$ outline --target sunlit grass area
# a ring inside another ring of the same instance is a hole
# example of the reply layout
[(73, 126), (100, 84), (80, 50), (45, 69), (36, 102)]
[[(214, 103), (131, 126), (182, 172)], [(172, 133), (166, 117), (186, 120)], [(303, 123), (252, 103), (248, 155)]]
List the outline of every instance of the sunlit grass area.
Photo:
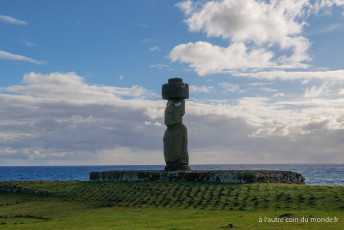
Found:
[(0, 192), (0, 228), (5, 227), (9, 229), (74, 229), (184, 229), (216, 229), (227, 228), (250, 229), (340, 229), (344, 222), (344, 186), (318, 186), (275, 184), (246, 184), (240, 185), (204, 183), (176, 182), (172, 183), (154, 182), (64, 182), (34, 182), (1, 182), (0, 186), (11, 192)]

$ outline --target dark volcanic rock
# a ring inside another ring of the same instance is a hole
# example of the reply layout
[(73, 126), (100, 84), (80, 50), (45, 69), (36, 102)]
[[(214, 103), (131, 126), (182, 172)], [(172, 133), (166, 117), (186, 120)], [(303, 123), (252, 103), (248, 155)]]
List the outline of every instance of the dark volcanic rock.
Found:
[(189, 86), (187, 83), (183, 83), (183, 80), (180, 78), (171, 78), (173, 79), (169, 79), (167, 84), (162, 85), (162, 95), (163, 99), (169, 100), (172, 99), (188, 99), (189, 97)]
[(299, 184), (304, 184), (305, 179), (301, 174), (289, 171), (252, 170), (210, 170), (188, 171), (172, 171), (146, 170), (115, 170), (113, 171), (91, 172), (90, 175), (90, 181), (166, 181), (164, 182), (173, 181), (183, 181), (206, 182), (236, 183), (276, 183)]

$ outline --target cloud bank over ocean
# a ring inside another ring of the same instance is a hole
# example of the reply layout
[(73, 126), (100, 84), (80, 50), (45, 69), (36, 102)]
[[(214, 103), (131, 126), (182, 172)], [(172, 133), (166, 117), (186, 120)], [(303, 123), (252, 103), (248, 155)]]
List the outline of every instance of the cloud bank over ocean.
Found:
[[(159, 100), (159, 96), (141, 87), (136, 86), (129, 88), (113, 87), (87, 84), (82, 77), (74, 73), (56, 73), (46, 75), (31, 73), (24, 75), (22, 84), (1, 88), (0, 100), (2, 105), (0, 137), (2, 164), (50, 164), (58, 165), (65, 164), (163, 164), (162, 149), (162, 138), (165, 128), (163, 121), (165, 101)], [(189, 150), (192, 163), (258, 163), (337, 162), (342, 160), (344, 113), (343, 103), (344, 98), (323, 99), (317, 89), (311, 88), (307, 92), (315, 95), (287, 101), (277, 98), (251, 97), (241, 98), (230, 103), (202, 101), (192, 98), (187, 102), (185, 120), (189, 133)]]

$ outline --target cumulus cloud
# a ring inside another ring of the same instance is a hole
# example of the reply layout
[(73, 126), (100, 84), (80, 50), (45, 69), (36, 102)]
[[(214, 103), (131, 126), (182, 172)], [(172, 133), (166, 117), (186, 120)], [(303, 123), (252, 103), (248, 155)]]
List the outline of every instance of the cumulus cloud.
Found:
[(191, 0), (187, 0), (187, 1), (180, 2), (175, 5), (180, 8), (186, 15), (190, 15), (194, 9), (193, 4)]
[(133, 86), (130, 88), (117, 87), (101, 86), (91, 86), (85, 83), (81, 77), (72, 72), (68, 73), (59, 73), (59, 72), (47, 74), (47, 75), (32, 72), (24, 75), (23, 80), (24, 85), (10, 86), (6, 90), (13, 93), (22, 94), (54, 100), (60, 100), (62, 99), (67, 100), (71, 103), (108, 103), (109, 99), (116, 98), (123, 96), (139, 98), (152, 97), (157, 97), (157, 95), (138, 86)]
[[(89, 85), (84, 82), (82, 78), (74, 73), (53, 73), (45, 75), (33, 73), (29, 73), (24, 76), (22, 85), (14, 85), (1, 90), (0, 99), (4, 112), (0, 116), (0, 151), (4, 158), (8, 158), (18, 162), (29, 160), (33, 162), (55, 162), (55, 165), (64, 160), (68, 165), (68, 158), (73, 162), (94, 161), (94, 164), (105, 163), (102, 153), (113, 150), (113, 160), (119, 150), (126, 152), (144, 151), (148, 149), (153, 152), (161, 149), (160, 136), (163, 131), (161, 127), (156, 125), (147, 126), (144, 121), (162, 122), (164, 102), (144, 99), (156, 97), (155, 95), (140, 87), (136, 86), (129, 88)], [(158, 160), (151, 162), (156, 164), (161, 162), (160, 157)], [(119, 162), (123, 163), (122, 158)], [(115, 160), (111, 163), (116, 164)]]
[(44, 61), (41, 61), (37, 60), (27, 57), (20, 55), (14, 54), (4, 51), (0, 50), (0, 59), (10, 60), (19, 61), (29, 62), (35, 64), (44, 64)]
[(234, 72), (233, 74), (234, 76), (247, 77), (270, 80), (276, 79), (287, 80), (309, 80), (313, 79), (328, 80), (342, 80), (344, 77), (344, 70), (340, 70), (314, 71), (285, 71), (281, 70), (279, 71), (272, 71), (250, 72)]
[[(343, 141), (343, 130), (329, 130), (324, 127), (314, 125), (314, 129), (305, 134), (297, 134), (293, 136), (279, 136), (273, 135), (269, 137), (250, 135), (255, 129), (240, 118), (229, 118), (226, 116), (213, 115), (211, 116), (189, 116), (185, 123), (188, 125), (190, 153), (190, 161), (197, 164), (214, 163), (273, 163), (330, 163), (343, 162), (343, 157), (341, 153), (341, 149), (344, 145), (341, 141)], [(278, 127), (276, 123), (274, 128), (277, 132)]]
[[(125, 88), (87, 84), (82, 77), (74, 73), (55, 73), (47, 74), (29, 73), (24, 75), (22, 84), (9, 86), (0, 90), (0, 101), (2, 108), (0, 115), (0, 164), (44, 165), (79, 164), (164, 164), (162, 139), (165, 128), (163, 124), (163, 117), (166, 101), (156, 99), (156, 95), (139, 86)], [(297, 97), (287, 100), (283, 97), (244, 97), (229, 102), (221, 101), (209, 103), (205, 101), (188, 100), (184, 122), (188, 129), (189, 137), (189, 148), (191, 163), (302, 163), (337, 162), (342, 161), (344, 118), (344, 98), (341, 92), (341, 85), (327, 83), (326, 87), (329, 92), (336, 86), (337, 94), (335, 98), (328, 93), (316, 93), (322, 85), (310, 86), (309, 91), (314, 93), (310, 96)]]
[(20, 20), (10, 16), (0, 15), (0, 21), (2, 21), (10, 24), (23, 25), (27, 25), (29, 24), (25, 21)]
[(185, 21), (191, 31), (203, 31), (210, 37), (221, 37), (224, 39), (230, 39), (235, 42), (252, 41), (258, 44), (266, 42), (277, 43), (284, 43), (285, 39), (292, 35), (298, 35), (302, 30), (303, 22), (297, 22), (296, 17), (302, 16), (302, 10), (309, 2), (305, 0), (301, 1), (292, 0), (286, 1), (274, 1), (268, 2), (248, 0), (250, 1), (224, 0), (222, 1), (209, 1), (199, 10), (194, 11), (192, 15)]
[[(311, 43), (303, 32), (309, 15), (330, 12), (333, 6), (344, 6), (343, 0), (319, 0), (315, 1), (305, 0), (260, 1), (254, 0), (241, 1), (233, 0), (208, 1), (204, 3), (189, 0), (175, 4), (185, 15), (185, 20), (190, 32), (203, 32), (209, 37), (221, 38), (228, 42), (229, 46), (221, 46), (205, 41), (191, 42), (177, 45), (171, 50), (169, 57), (171, 61), (176, 62), (186, 63), (201, 76), (219, 73), (232, 73), (242, 72), (236, 76), (243, 76), (247, 75), (254, 76), (263, 75), (273, 77), (278, 72), (284, 76), (288, 74), (290, 79), (292, 74), (281, 71), (288, 69), (299, 69), (293, 72), (295, 76), (314, 75), (318, 76), (322, 71), (318, 73), (301, 71), (299, 74), (300, 69), (310, 69), (311, 56), (308, 54)], [(327, 25), (315, 33), (325, 33), (341, 28), (341, 23)]]
[(190, 42), (186, 44), (181, 44), (173, 48), (169, 56), (172, 61), (176, 61), (178, 60), (182, 62), (190, 63), (190, 65), (199, 75), (203, 75), (228, 71), (232, 69), (259, 68), (268, 68), (275, 65), (270, 61), (273, 56), (273, 52), (268, 52), (263, 49), (254, 49), (248, 50), (244, 43), (236, 43), (226, 48), (210, 44), (209, 42), (200, 42), (194, 43)]
[(267, 87), (262, 87), (258, 89), (265, 92), (278, 92), (278, 90), (276, 89), (271, 88)]
[(192, 85), (190, 86), (189, 87), (190, 93), (209, 93), (213, 91), (214, 89), (214, 87), (210, 86), (200, 86)]
[(247, 97), (239, 99), (232, 104), (206, 104), (190, 102), (187, 110), (185, 123), (188, 124), (191, 149), (190, 158), (198, 163), (211, 162), (227, 162), (236, 163), (240, 162), (259, 163), (275, 163), (286, 162), (293, 163), (308, 162), (342, 162), (343, 158), (339, 146), (344, 146), (339, 141), (343, 132), (343, 106), (338, 106), (343, 99), (334, 99), (324, 106), (324, 101), (320, 98), (297, 98), (290, 100), (267, 98)]
[(226, 82), (223, 82), (219, 84), (226, 92), (230, 92), (233, 93), (239, 91), (240, 88), (239, 85)]
[(313, 6), (312, 6), (314, 11), (317, 13), (324, 11), (323, 13), (327, 14), (331, 14), (331, 13), (330, 9), (334, 6), (344, 6), (344, 1), (340, 0), (316, 0)]
[(304, 96), (307, 98), (308, 97), (316, 97), (325, 96), (328, 92), (329, 91), (327, 85), (328, 84), (323, 84), (319, 86), (313, 85), (312, 87), (308, 88), (306, 88)]
[[(229, 47), (222, 47), (211, 44), (207, 42), (201, 42), (181, 44), (173, 48), (170, 54), (170, 60), (188, 63), (200, 75), (215, 73), (236, 69), (258, 68), (262, 69), (267, 68), (303, 68), (307, 67), (304, 61), (310, 61), (311, 59), (307, 52), (309, 45), (308, 39), (300, 35), (306, 23), (304, 19), (304, 12), (309, 4), (308, 0), (297, 1), (295, 0), (273, 1), (268, 2), (251, 0), (247, 1), (229, 0), (224, 0), (220, 1), (210, 1), (199, 7), (193, 7), (191, 1), (183, 2), (176, 5), (189, 17), (183, 21), (189, 26), (189, 30), (193, 32), (202, 32), (206, 33), (208, 37), (218, 37), (230, 41)], [(276, 46), (285, 53), (277, 55), (270, 48)], [(288, 51), (292, 51), (290, 55), (285, 54)]]

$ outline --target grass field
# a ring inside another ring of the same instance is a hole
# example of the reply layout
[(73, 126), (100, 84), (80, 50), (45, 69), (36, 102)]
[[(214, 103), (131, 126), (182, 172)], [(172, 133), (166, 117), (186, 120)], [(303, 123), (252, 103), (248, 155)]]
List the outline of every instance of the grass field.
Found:
[[(252, 184), (236, 185), (211, 183), (179, 182), (172, 183), (156, 182), (60, 182), (34, 181), (32, 182), (0, 182), (0, 186), (12, 192), (0, 192), (0, 229), (145, 229), (268, 229), (343, 229), (344, 223), (344, 186), (318, 186), (275, 184)], [(305, 219), (309, 222), (301, 222)]]

